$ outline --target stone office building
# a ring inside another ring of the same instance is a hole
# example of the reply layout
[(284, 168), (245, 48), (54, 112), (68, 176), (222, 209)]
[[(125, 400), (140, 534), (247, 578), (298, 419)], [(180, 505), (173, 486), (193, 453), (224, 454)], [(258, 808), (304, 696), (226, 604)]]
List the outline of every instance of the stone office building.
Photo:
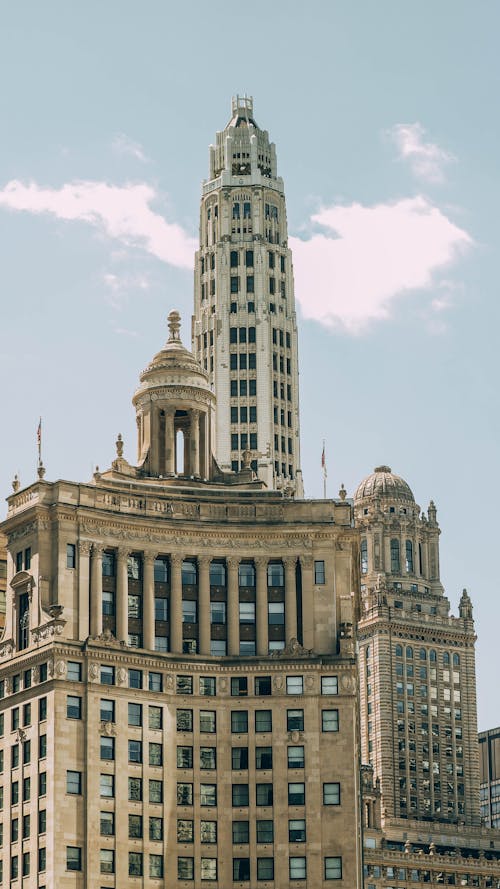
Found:
[(13, 887), (109, 889), (113, 887), (302, 887), (361, 886), (355, 648), (353, 636), (358, 550), (351, 505), (343, 495), (336, 501), (296, 501), (267, 490), (246, 463), (239, 473), (222, 473), (212, 455), (214, 399), (206, 374), (180, 340), (178, 315), (171, 313), (169, 340), (143, 373), (134, 400), (138, 424), (138, 465), (126, 461), (120, 436), (113, 465), (86, 484), (43, 479), (10, 495), (3, 529), (8, 541), (8, 587), (6, 627), (0, 646), (0, 726), (3, 841), (0, 857), (3, 881)]

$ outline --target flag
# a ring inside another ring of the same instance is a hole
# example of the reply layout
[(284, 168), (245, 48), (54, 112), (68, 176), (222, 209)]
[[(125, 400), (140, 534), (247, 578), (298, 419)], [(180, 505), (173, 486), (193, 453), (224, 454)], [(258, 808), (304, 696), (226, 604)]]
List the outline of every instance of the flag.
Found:
[(41, 458), (41, 450), (42, 428), (42, 423), (41, 416), (40, 418), (37, 430), (37, 441), (38, 453), (39, 461)]
[(326, 480), (327, 475), (326, 458), (325, 446), (325, 442), (323, 442), (323, 448), (321, 458), (321, 467), (323, 472), (323, 476)]

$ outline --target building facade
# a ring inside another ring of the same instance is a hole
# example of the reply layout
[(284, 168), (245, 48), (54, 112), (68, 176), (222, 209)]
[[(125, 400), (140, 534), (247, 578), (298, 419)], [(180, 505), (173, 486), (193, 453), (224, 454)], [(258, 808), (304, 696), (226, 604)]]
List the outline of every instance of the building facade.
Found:
[(481, 817), (485, 826), (489, 827), (500, 828), (500, 728), (479, 732), (480, 781), (480, 797)]
[(0, 633), (2, 632), (5, 622), (6, 598), (7, 568), (7, 561), (6, 540), (4, 536), (0, 534)]
[(363, 763), (365, 863), (366, 889), (424, 886), (429, 883), (462, 886), (500, 886), (500, 832), (489, 832), (482, 827), (480, 814), (474, 646), (475, 636), (471, 601), (465, 589), (460, 599), (458, 616), (453, 616), (440, 580), (439, 533), (435, 504), (431, 501), (426, 513), (422, 513), (407, 482), (384, 465), (379, 467), (359, 485), (354, 498), (355, 523), (360, 536), (361, 614), (358, 626), (361, 750)]
[(210, 147), (208, 180), (203, 183), (200, 213), (200, 245), (195, 261), (193, 352), (207, 373), (217, 399), (217, 417), (214, 453), (222, 469), (237, 471), (243, 464), (243, 452), (250, 450), (252, 467), (271, 489), (278, 489), (303, 497), (300, 463), (300, 439), (297, 332), (291, 250), (288, 246), (286, 207), (283, 181), (277, 172), (276, 149), (267, 132), (259, 128), (253, 116), (253, 99), (239, 96), (233, 98), (231, 119), (223, 131), (217, 133), (215, 146)]
[[(138, 423), (138, 463), (133, 467), (124, 457), (121, 436), (113, 465), (86, 484), (45, 481), (41, 467), (38, 482), (11, 495), (3, 529), (8, 541), (6, 630), (0, 644), (0, 716), (3, 816), (2, 881), (12, 887), (208, 887), (278, 887), (361, 886), (360, 798), (354, 627), (358, 548), (349, 501), (296, 501), (266, 489), (249, 467), (224, 475), (209, 454), (212, 393), (206, 375), (180, 341), (178, 315), (171, 313), (169, 341), (142, 374), (134, 400)], [(183, 472), (174, 471), (182, 457)]]

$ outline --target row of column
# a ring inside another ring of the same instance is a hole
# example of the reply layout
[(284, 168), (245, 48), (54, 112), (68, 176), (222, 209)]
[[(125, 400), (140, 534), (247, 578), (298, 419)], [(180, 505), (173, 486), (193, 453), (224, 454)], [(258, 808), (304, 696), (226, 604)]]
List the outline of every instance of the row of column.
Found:
[(177, 470), (177, 447), (176, 434), (178, 430), (182, 430), (184, 436), (183, 475), (197, 477), (206, 475), (206, 415), (197, 409), (191, 409), (187, 411), (187, 417), (176, 418), (176, 409), (167, 407), (164, 411), (164, 456), (162, 461), (160, 454), (160, 408), (152, 408), (150, 418), (150, 445), (151, 451), (150, 458), (152, 471), (169, 476), (175, 475)]
[[(103, 630), (102, 607), (102, 545), (83, 541), (80, 545), (79, 572), (80, 594), (80, 635), (99, 636)], [(182, 653), (182, 564), (185, 556), (175, 554), (170, 556), (170, 603), (169, 607), (170, 641), (169, 650), (175, 653)], [(229, 557), (226, 561), (227, 615), (227, 655), (239, 655), (240, 648), (239, 591), (238, 575), (239, 559)], [(264, 656), (269, 653), (267, 559), (259, 558), (254, 560), (256, 571), (256, 653)], [(198, 601), (199, 653), (209, 655), (211, 636), (210, 603), (210, 558), (202, 555), (198, 560)], [(116, 550), (116, 592), (115, 597), (116, 639), (128, 642), (128, 583), (127, 562), (130, 551), (124, 547)], [(154, 650), (155, 629), (154, 572), (155, 553), (144, 552), (143, 557), (143, 648)], [(297, 636), (296, 558), (289, 557), (282, 560), (285, 570), (285, 642)], [(304, 646), (312, 647), (313, 626), (311, 622), (304, 619)], [(85, 588), (88, 594), (90, 580), (90, 620), (87, 628), (85, 618)], [(306, 565), (302, 572), (312, 569)]]

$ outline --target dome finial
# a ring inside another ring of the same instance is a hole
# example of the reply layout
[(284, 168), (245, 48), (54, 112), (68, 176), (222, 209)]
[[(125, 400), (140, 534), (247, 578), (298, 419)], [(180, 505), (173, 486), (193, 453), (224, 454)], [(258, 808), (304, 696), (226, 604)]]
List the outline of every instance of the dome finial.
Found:
[(181, 325), (179, 312), (173, 309), (168, 316), (168, 326), (170, 333), (169, 337), (168, 342), (173, 342), (180, 341), (180, 333), (179, 333)]

